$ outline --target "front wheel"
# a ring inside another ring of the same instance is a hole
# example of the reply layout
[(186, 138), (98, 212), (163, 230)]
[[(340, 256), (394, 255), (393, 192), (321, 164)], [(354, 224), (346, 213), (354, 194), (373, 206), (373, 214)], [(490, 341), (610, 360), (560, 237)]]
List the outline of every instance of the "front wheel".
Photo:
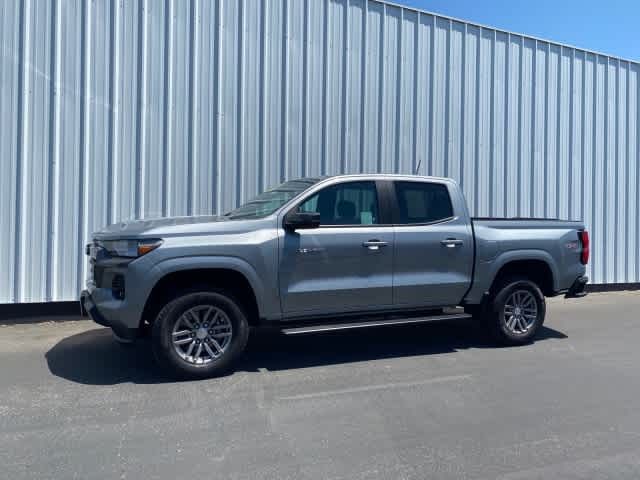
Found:
[(243, 351), (247, 343), (249, 328), (245, 314), (232, 297), (221, 291), (204, 291), (192, 293), (187, 293), (171, 301), (162, 309), (153, 325), (152, 345), (155, 356), (161, 366), (175, 376), (182, 378), (204, 378), (220, 375), (229, 370), (234, 362)]
[(493, 335), (500, 343), (508, 345), (521, 345), (531, 342), (544, 321), (546, 310), (545, 298), (540, 289), (535, 283), (525, 278), (513, 277), (500, 283), (493, 294), (488, 305), (487, 317), (488, 325)]

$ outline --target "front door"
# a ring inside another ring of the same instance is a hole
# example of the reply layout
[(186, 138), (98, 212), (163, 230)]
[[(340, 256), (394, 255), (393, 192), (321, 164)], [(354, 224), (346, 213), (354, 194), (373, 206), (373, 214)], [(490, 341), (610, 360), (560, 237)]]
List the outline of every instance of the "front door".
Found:
[(392, 306), (393, 227), (381, 225), (377, 188), (375, 181), (345, 181), (325, 187), (307, 198), (294, 208), (304, 212), (318, 212), (320, 216), (320, 228), (291, 231), (285, 229), (280, 244), (279, 286), (284, 317), (291, 317), (373, 310)]

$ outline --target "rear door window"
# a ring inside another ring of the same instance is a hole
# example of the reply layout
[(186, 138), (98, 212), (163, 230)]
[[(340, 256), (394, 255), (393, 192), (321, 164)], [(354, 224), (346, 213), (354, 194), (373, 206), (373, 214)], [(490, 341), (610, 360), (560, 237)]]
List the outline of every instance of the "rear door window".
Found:
[(453, 217), (453, 210), (451, 200), (446, 185), (437, 183), (421, 182), (406, 182), (399, 181), (394, 182), (399, 214), (399, 224), (421, 224), (439, 222)]

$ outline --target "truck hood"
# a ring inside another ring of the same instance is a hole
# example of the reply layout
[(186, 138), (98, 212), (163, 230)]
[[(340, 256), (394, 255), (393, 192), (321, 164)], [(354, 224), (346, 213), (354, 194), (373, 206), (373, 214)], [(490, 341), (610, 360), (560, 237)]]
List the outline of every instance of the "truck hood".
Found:
[(266, 219), (240, 220), (233, 220), (220, 216), (184, 216), (182, 217), (170, 217), (140, 220), (125, 221), (110, 225), (94, 233), (93, 238), (100, 240), (131, 238), (156, 238), (180, 236), (203, 235), (218, 233), (235, 233), (251, 231), (260, 228), (260, 224)]

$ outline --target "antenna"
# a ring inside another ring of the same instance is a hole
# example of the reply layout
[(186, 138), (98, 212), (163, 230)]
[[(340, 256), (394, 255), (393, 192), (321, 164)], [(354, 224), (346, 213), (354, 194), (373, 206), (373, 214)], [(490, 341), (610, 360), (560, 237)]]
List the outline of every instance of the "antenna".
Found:
[(421, 160), (423, 159), (419, 159), (418, 163), (415, 170), (414, 175), (417, 175), (419, 173), (419, 169), (421, 165)]

